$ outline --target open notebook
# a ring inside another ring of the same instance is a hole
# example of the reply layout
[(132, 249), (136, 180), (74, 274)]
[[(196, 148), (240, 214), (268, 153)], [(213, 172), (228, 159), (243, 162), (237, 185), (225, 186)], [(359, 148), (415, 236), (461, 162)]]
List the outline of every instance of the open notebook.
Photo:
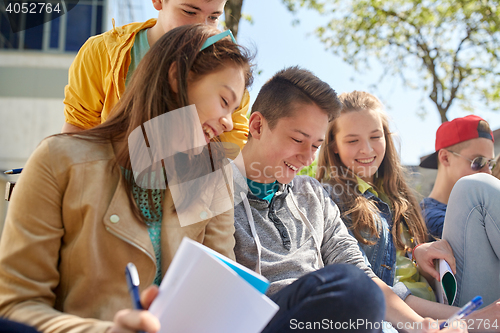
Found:
[(278, 306), (267, 297), (265, 293), (269, 285), (269, 281), (260, 275), (206, 247), (188, 238), (184, 238), (160, 286), (159, 294), (151, 306), (149, 311), (159, 318), (161, 325), (160, 333), (175, 332), (187, 333), (191, 332), (216, 333), (256, 333), (262, 330), (278, 310)]
[(445, 304), (452, 305), (455, 299), (457, 288), (457, 284), (456, 279), (448, 263), (444, 259), (440, 259), (435, 262), (436, 266), (436, 270), (439, 272), (441, 281), (435, 281), (435, 287), (436, 297), (439, 302)]

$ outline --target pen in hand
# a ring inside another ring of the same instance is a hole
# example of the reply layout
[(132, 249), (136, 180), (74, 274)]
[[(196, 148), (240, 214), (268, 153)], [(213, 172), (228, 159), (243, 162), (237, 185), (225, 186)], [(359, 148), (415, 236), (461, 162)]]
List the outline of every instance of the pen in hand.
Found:
[[(139, 289), (139, 283), (140, 285), (139, 276), (136, 267), (133, 263), (128, 263), (126, 266), (125, 273), (127, 282), (128, 290), (132, 300), (133, 308), (137, 310), (143, 310), (140, 300)], [(137, 331), (140, 333), (145, 333), (142, 331)]]
[(440, 330), (451, 324), (453, 321), (462, 319), (464, 318), (481, 306), (483, 302), (481, 296), (477, 296), (474, 298), (460, 309), (460, 310), (444, 322), (440, 324)]

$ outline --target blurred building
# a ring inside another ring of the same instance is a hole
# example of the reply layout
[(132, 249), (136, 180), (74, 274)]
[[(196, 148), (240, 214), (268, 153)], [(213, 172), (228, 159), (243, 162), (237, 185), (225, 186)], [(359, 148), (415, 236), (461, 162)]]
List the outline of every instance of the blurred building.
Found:
[(499, 153), (500, 155), (500, 129), (496, 129), (498, 130), (493, 131), (494, 141), (494, 147), (495, 155), (496, 157)]
[[(64, 122), (63, 109), (64, 88), (67, 83), (68, 70), (78, 50), (90, 36), (103, 32), (103, 28), (106, 10), (106, 0), (80, 0), (77, 5), (66, 14), (48, 22), (23, 31), (27, 21), (26, 14), (19, 15), (21, 32), (16, 33), (12, 32), (5, 9), (0, 10), (0, 170), (22, 167), (33, 150), (44, 137), (60, 132)], [(29, 15), (51, 15), (43, 12)], [(72, 0), (66, 0), (67, 5)], [(37, 19), (31, 16), (27, 19)]]
[[(112, 17), (120, 25), (141, 19), (143, 2), (139, 0), (65, 0), (65, 5), (72, 8), (65, 14), (53, 19), (54, 13), (32, 13), (29, 17), (21, 13), (17, 16), (20, 32), (14, 33), (11, 29), (4, 2), (0, 2), (0, 172), (13, 168), (22, 167), (32, 152), (43, 138), (60, 132), (64, 122), (64, 88), (68, 81), (68, 70), (79, 49), (88, 38), (111, 28)], [(4, 176), (0, 176), (0, 232), (2, 227), (7, 205), (3, 199), (5, 180), (16, 180), (17, 176)], [(33, 19), (47, 21), (46, 23), (24, 30)], [(62, 2), (54, 0), (54, 4)]]
[(410, 186), (415, 192), (416, 197), (419, 202), (425, 197), (429, 195), (434, 185), (435, 179), (437, 174), (437, 170), (431, 169), (422, 168), (418, 166), (405, 166), (407, 173), (407, 180)]

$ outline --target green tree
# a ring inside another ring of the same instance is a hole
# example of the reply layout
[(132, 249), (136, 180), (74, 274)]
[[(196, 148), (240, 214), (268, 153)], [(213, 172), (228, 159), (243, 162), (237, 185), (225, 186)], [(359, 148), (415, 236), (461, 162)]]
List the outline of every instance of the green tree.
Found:
[(305, 167), (299, 171), (298, 175), (306, 175), (314, 178), (316, 174), (317, 166), (317, 157), (310, 166)]
[(375, 58), (384, 66), (384, 73), (381, 79), (386, 75), (398, 75), (406, 86), (424, 90), (436, 107), (441, 117), (442, 122), (447, 121), (447, 113), (454, 102), (463, 109), (472, 111), (481, 107), (497, 110), (500, 106), (500, 77), (499, 72), (500, 34), (499, 1), (488, 0), (294, 0), (282, 0), (288, 9), (294, 12), (301, 7), (311, 8), (327, 16), (329, 22), (314, 31), (327, 48), (360, 71), (370, 68), (369, 60)]

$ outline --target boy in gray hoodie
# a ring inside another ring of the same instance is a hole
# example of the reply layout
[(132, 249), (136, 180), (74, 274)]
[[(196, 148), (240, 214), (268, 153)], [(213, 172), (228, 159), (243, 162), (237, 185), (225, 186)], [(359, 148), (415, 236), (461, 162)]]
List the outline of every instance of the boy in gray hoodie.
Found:
[(367, 265), (354, 238), (350, 236), (340, 217), (339, 210), (317, 180), (304, 176), (296, 176), (298, 171), (313, 162), (315, 152), (324, 140), (328, 122), (338, 116), (342, 106), (334, 90), (307, 70), (293, 67), (279, 72), (263, 86), (252, 108), (249, 140), (234, 164), (235, 216), (235, 254), (238, 262), (268, 278), (272, 282), (268, 294), (281, 308), (263, 332), (285, 332), (306, 329), (318, 330), (323, 329), (375, 331), (391, 325), (381, 320), (387, 319), (396, 327), (411, 331), (425, 332), (438, 331), (437, 323), (429, 318), (425, 320), (405, 304), (385, 283), (378, 279)]

